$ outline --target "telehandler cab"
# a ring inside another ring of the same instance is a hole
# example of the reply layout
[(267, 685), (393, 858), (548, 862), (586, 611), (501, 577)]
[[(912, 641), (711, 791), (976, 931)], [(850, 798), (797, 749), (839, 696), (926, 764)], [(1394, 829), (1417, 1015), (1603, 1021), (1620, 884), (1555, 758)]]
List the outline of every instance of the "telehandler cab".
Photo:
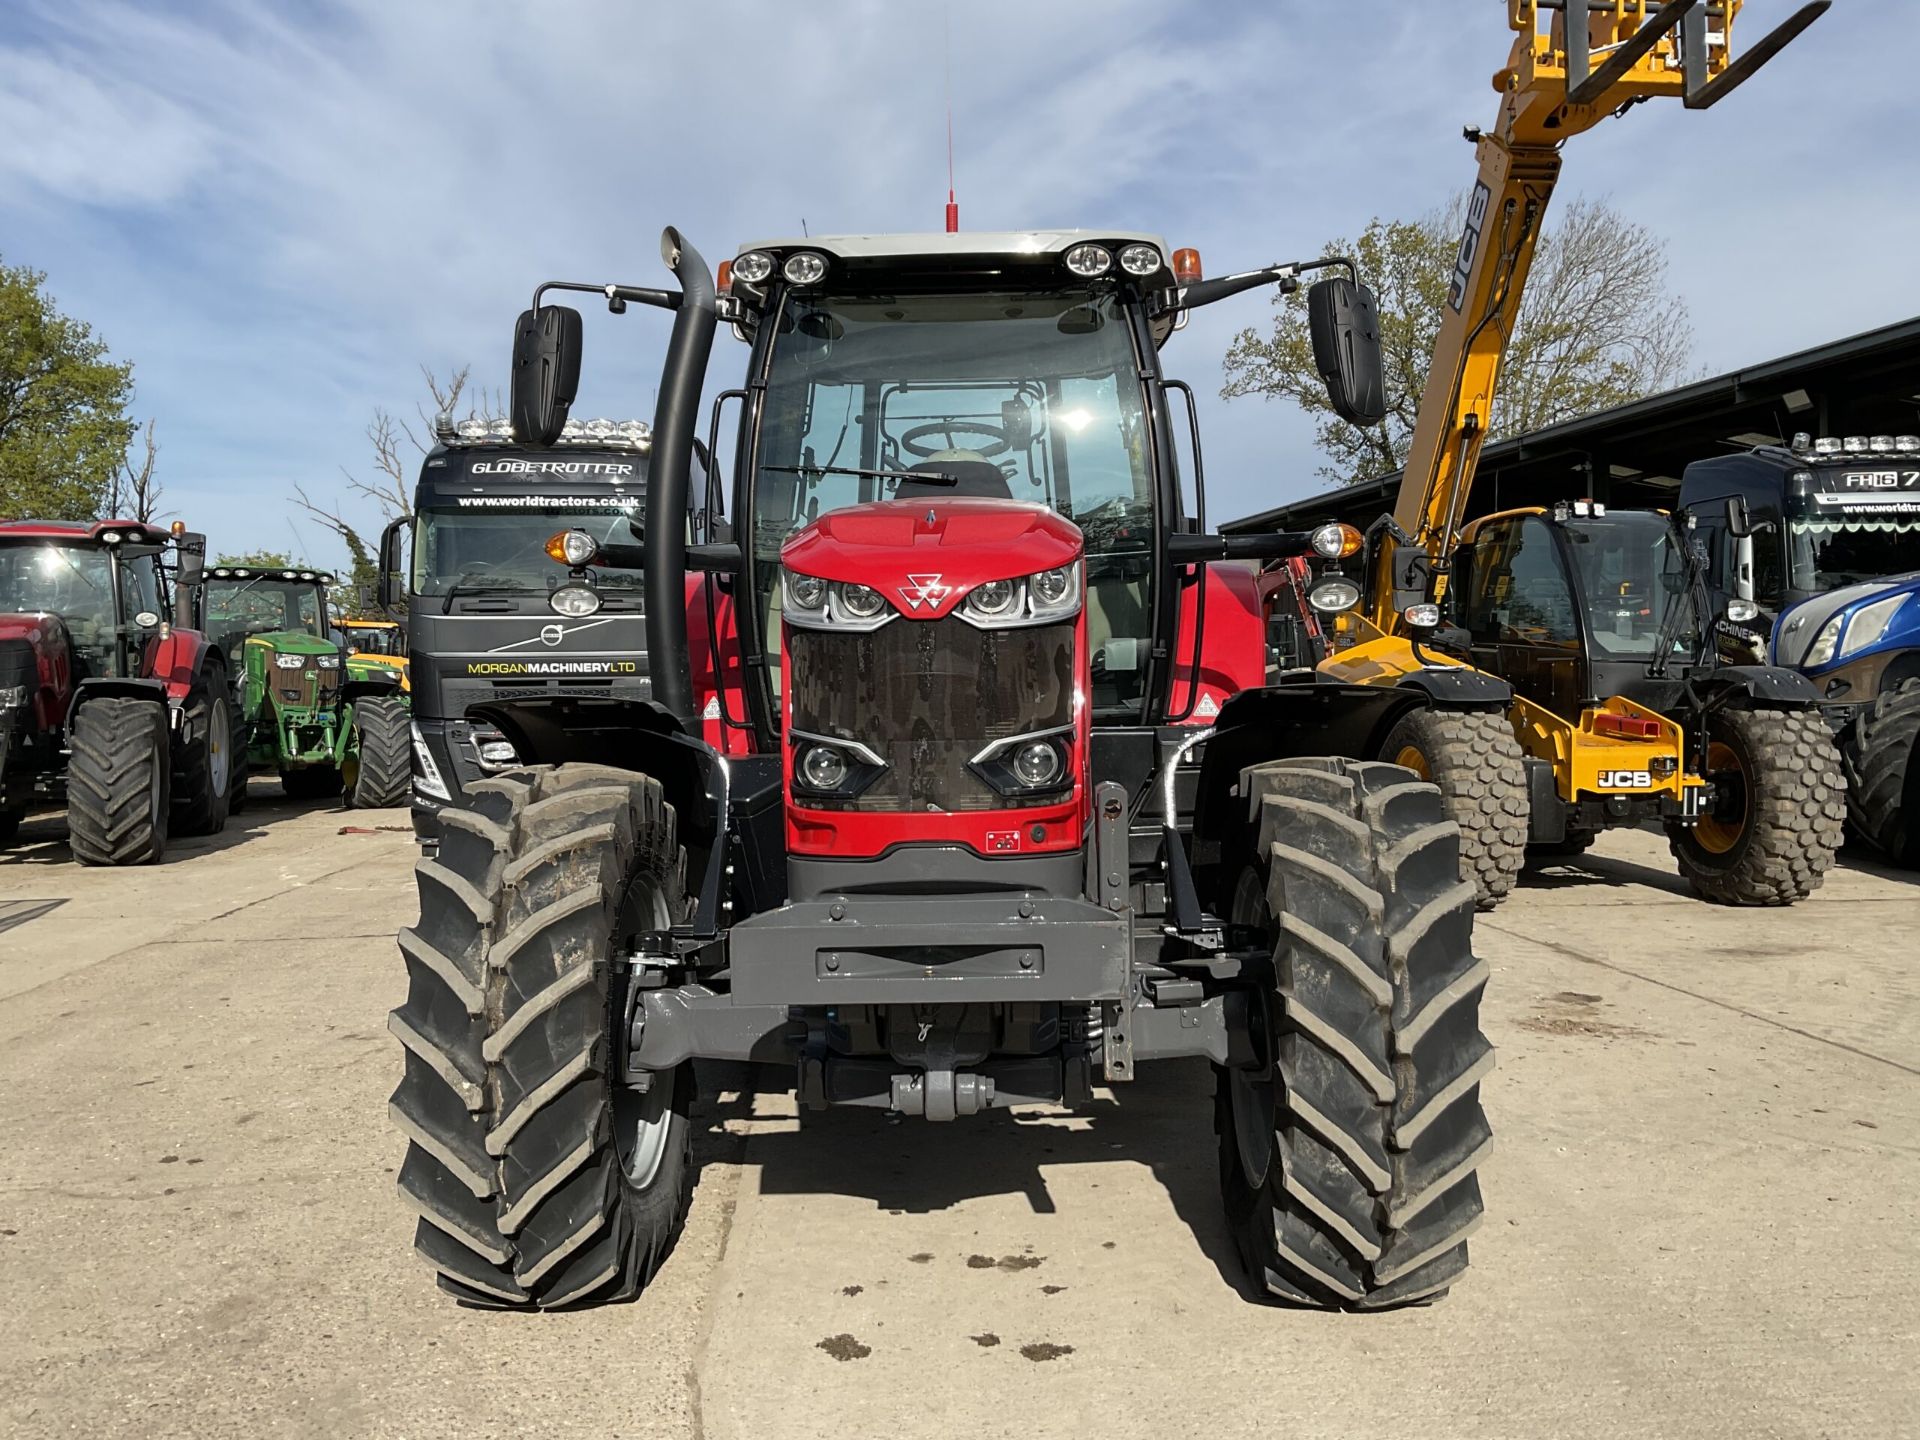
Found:
[[(1694, 561), (1664, 516), (1562, 519), (1545, 513), (1485, 520), (1464, 554), (1481, 554), (1482, 593), (1457, 603), (1463, 517), (1502, 366), (1567, 141), (1640, 102), (1669, 97), (1701, 110), (1725, 98), (1830, 8), (1830, 0), (1806, 4), (1750, 50), (1736, 56), (1731, 37), (1744, 0), (1508, 0), (1513, 52), (1493, 82), (1503, 101), (1492, 129), (1469, 131), (1481, 164), (1394, 512), (1369, 530), (1363, 610), (1340, 619), (1333, 650), (1319, 667), (1328, 678), (1389, 687), (1424, 685), (1467, 664), (1505, 683), (1498, 698), (1446, 696), (1410, 714), (1385, 740), (1379, 757), (1411, 766), (1438, 784), (1462, 833), (1463, 871), (1486, 908), (1510, 894), (1530, 846), (1553, 853), (1581, 849), (1598, 828), (1662, 820), (1683, 874), (1702, 897), (1727, 904), (1787, 904), (1807, 896), (1830, 866), (1840, 840), (1840, 770), (1810, 685), (1783, 670), (1712, 665), (1708, 628), (1719, 620), (1698, 604)], [(1604, 531), (1607, 541), (1648, 546), (1631, 564), (1636, 576), (1664, 587), (1648, 593), (1654, 632), (1641, 632), (1635, 591), (1608, 597), (1593, 564)], [(1549, 607), (1529, 616), (1521, 589), (1536, 582), (1555, 592)], [(1614, 653), (1620, 623), (1635, 647), (1658, 638), (1659, 654)], [(1456, 624), (1438, 631), (1450, 597)], [(1503, 590), (1513, 563), (1527, 568)]]
[[(1471, 953), (1473, 898), (1436, 788), (1370, 756), (1425, 692), (1330, 683), (1265, 684), (1266, 636), (1253, 572), (1220, 563), (1357, 549), (1345, 527), (1227, 539), (1207, 532), (1192, 398), (1158, 358), (1185, 309), (1301, 274), (1300, 265), (1203, 280), (1197, 255), (1143, 235), (1076, 232), (817, 237), (746, 246), (714, 281), (695, 249), (669, 229), (662, 250), (679, 288), (543, 286), (516, 331), (512, 413), (522, 442), (545, 446), (561, 431), (579, 374), (579, 314), (541, 301), (555, 287), (673, 309), (645, 506), (632, 543), (562, 530), (550, 551), (572, 568), (548, 599), (556, 615), (592, 616), (609, 570), (640, 567), (647, 636), (645, 699), (560, 693), (479, 706), (526, 763), (468, 785), (465, 805), (443, 810), (439, 854), (419, 865), (420, 920), (401, 935), (410, 991), (391, 1021), (406, 1058), (391, 1112), (410, 1141), (399, 1188), (421, 1217), (415, 1242), (445, 1288), (469, 1303), (541, 1308), (632, 1296), (674, 1243), (692, 1186), (688, 1108), (698, 1056), (783, 1069), (806, 1108), (856, 1104), (937, 1121), (1034, 1102), (1080, 1105), (1162, 1057), (1210, 1058), (1224, 1203), (1252, 1277), (1273, 1298), (1309, 1306), (1373, 1310), (1439, 1295), (1464, 1271), (1489, 1133), (1478, 1092), (1493, 1057), (1477, 1018), (1488, 967)], [(1313, 286), (1310, 309), (1331, 397), (1358, 421), (1381, 418), (1379, 360), (1368, 293), (1340, 275)], [(686, 538), (699, 385), (720, 317), (748, 344), (745, 384), (716, 398), (709, 433), (739, 404), (730, 493), (718, 468)], [(1193, 470), (1189, 504), (1175, 454), (1184, 442)]]

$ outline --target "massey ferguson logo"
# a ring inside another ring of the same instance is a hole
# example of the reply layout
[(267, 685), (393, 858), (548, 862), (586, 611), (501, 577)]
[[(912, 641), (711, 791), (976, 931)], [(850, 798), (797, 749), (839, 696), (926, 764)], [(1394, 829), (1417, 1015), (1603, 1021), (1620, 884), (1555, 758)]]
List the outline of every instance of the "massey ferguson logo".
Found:
[(908, 578), (909, 584), (897, 588), (911, 610), (917, 610), (925, 606), (930, 609), (935, 608), (952, 593), (952, 588), (944, 585), (940, 574), (910, 574)]

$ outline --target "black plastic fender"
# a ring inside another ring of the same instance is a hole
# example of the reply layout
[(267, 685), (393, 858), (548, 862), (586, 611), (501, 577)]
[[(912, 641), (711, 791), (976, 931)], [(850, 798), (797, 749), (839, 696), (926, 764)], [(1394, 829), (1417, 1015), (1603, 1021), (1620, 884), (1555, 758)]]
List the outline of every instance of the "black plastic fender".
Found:
[(1810, 680), (1799, 672), (1776, 666), (1727, 666), (1718, 668), (1695, 682), (1698, 692), (1703, 696), (1707, 713), (1727, 708), (1792, 709), (1811, 709), (1821, 706), (1822, 698)]
[(105, 696), (115, 696), (150, 700), (164, 708), (168, 705), (168, 693), (165, 683), (155, 677), (89, 677), (80, 681), (70, 702), (65, 721), (66, 728), (70, 731), (81, 706), (90, 700)]
[(1412, 690), (1425, 694), (1436, 709), (1505, 712), (1511, 705), (1513, 693), (1510, 683), (1481, 671), (1459, 667), (1432, 667), (1402, 676), (1395, 688)]

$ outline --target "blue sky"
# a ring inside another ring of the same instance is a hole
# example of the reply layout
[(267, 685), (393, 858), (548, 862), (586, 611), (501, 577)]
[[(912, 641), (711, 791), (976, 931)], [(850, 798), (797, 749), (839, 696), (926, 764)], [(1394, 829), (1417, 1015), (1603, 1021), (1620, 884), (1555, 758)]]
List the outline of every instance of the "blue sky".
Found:
[[(341, 553), (286, 502), (295, 481), (322, 495), (372, 468), (363, 431), (376, 405), (409, 413), (424, 393), (418, 369), (471, 363), (479, 383), (503, 383), (513, 319), (542, 278), (662, 284), (656, 236), (671, 221), (715, 261), (761, 234), (939, 228), (946, 189), (941, 25), (950, 11), (957, 177), (966, 228), (1136, 227), (1200, 249), (1214, 274), (1305, 254), (1379, 216), (1422, 214), (1471, 180), (1474, 160), (1459, 128), (1493, 118), (1490, 80), (1509, 44), (1502, 0), (1271, 0), (1267, 3), (861, 0), (661, 6), (600, 0), (141, 4), (0, 0), (0, 257), (47, 271), (56, 298), (136, 364), (138, 415), (158, 417), (167, 503), (226, 549), (293, 548), (322, 563)], [(1920, 214), (1910, 92), (1886, 58), (1920, 50), (1920, 5), (1840, 0), (1831, 14), (1735, 99), (1704, 115), (1647, 105), (1570, 146), (1563, 191), (1603, 195), (1670, 242), (1673, 289), (1691, 307), (1700, 364), (1718, 371), (1920, 313), (1911, 242)], [(1213, 516), (1234, 516), (1317, 489), (1312, 427), (1291, 405), (1217, 399), (1222, 354), (1237, 327), (1265, 323), (1267, 300), (1259, 293), (1203, 311), (1168, 350), (1169, 369), (1201, 392)], [(664, 318), (637, 309), (622, 319), (590, 315), (580, 414), (650, 417)], [(1796, 0), (1748, 0), (1746, 38), (1786, 15)], [(736, 376), (745, 351), (721, 337), (714, 382)]]

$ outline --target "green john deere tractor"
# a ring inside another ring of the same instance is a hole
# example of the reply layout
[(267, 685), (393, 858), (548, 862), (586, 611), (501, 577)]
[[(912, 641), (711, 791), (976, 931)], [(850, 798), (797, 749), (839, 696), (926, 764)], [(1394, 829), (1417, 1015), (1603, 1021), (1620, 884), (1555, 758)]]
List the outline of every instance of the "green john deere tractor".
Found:
[(308, 569), (277, 570), (221, 565), (205, 571), (205, 628), (235, 661), (236, 706), (245, 726), (244, 764), (236, 767), (235, 808), (243, 801), (248, 767), (274, 768), (288, 796), (303, 800), (341, 795), (354, 807), (387, 807), (405, 803), (411, 790), (411, 719), (400, 663), (353, 653), (330, 628), (326, 594), (332, 575)]

